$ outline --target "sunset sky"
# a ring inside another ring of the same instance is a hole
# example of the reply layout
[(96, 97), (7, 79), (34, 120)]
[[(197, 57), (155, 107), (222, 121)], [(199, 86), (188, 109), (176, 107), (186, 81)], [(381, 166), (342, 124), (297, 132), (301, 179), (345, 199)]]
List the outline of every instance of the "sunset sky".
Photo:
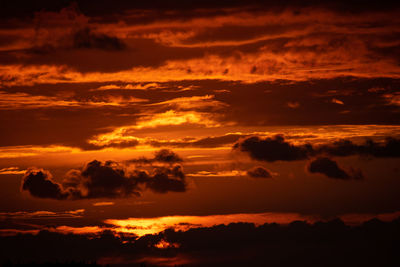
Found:
[[(288, 1), (187, 1), (7, 1), (0, 5), (0, 235), (36, 234), (42, 230), (65, 234), (97, 234), (109, 229), (115, 234), (136, 235), (155, 234), (170, 227), (179, 230), (242, 222), (253, 223), (257, 226), (267, 223), (287, 224), (298, 220), (312, 223), (339, 218), (348, 225), (358, 225), (375, 217), (388, 222), (400, 216), (400, 5), (382, 1)], [(184, 264), (192, 262), (184, 257), (172, 263)], [(166, 241), (156, 246), (180, 247)], [(172, 262), (148, 261), (161, 266)], [(100, 262), (109, 263), (111, 258), (101, 258)]]

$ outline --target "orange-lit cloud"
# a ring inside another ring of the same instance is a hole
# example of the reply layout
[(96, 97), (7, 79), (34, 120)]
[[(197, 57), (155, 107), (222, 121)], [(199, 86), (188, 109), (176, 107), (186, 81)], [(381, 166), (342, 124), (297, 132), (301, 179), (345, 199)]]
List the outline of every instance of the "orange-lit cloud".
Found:
[(109, 146), (116, 144), (131, 143), (132, 145), (138, 142), (142, 139), (134, 136), (136, 130), (139, 130), (149, 128), (154, 128), (164, 126), (195, 125), (210, 128), (215, 127), (219, 127), (221, 124), (212, 118), (208, 112), (186, 111), (176, 111), (171, 109), (164, 112), (145, 115), (138, 119), (135, 125), (129, 126), (125, 126), (117, 128), (111, 132), (98, 135), (91, 138), (87, 143), (99, 146)]
[(98, 101), (88, 100), (90, 101), (79, 101), (71, 99), (67, 100), (60, 98), (60, 97), (42, 96), (29, 95), (25, 93), (7, 93), (0, 90), (0, 109), (30, 109), (43, 108), (66, 107), (64, 108), (82, 107), (86, 108), (89, 107), (114, 106), (118, 106), (141, 102), (145, 102), (148, 100), (131, 97), (127, 99), (121, 97), (109, 96), (103, 99), (99, 99)]
[(247, 175), (247, 172), (245, 171), (237, 170), (233, 170), (231, 171), (220, 171), (216, 172), (206, 171), (200, 171), (196, 173), (187, 174), (189, 175), (187, 176), (196, 177), (242, 177)]
[(79, 218), (83, 216), (85, 212), (85, 209), (76, 209), (78, 210), (65, 211), (61, 212), (47, 211), (31, 211), (33, 212), (28, 211), (6, 212), (0, 212), (0, 218), (5, 219), (21, 219), (44, 218), (48, 219), (55, 218), (53, 219), (62, 218)]
[(220, 108), (228, 106), (227, 104), (223, 103), (220, 101), (215, 100), (215, 96), (213, 95), (206, 95), (204, 96), (198, 96), (184, 97), (176, 98), (169, 100), (157, 103), (151, 104), (153, 106), (161, 106), (174, 107), (179, 110), (183, 110), (200, 109), (207, 108), (220, 109)]
[(221, 215), (199, 216), (170, 216), (154, 218), (132, 218), (123, 220), (111, 219), (106, 220), (105, 223), (116, 226), (115, 230), (121, 232), (133, 233), (140, 236), (157, 233), (169, 228), (173, 228), (177, 230), (187, 230), (194, 227), (209, 227), (220, 224), (226, 224), (238, 222), (251, 222), (260, 225), (269, 222), (281, 223), (285, 224), (295, 220), (313, 220), (310, 218), (305, 217), (299, 214), (291, 213), (261, 213), (257, 214), (235, 214)]
[(6, 167), (8, 168), (4, 168), (0, 169), (0, 175), (3, 174), (21, 174), (25, 173), (26, 170), (20, 170), (19, 167)]
[(72, 147), (60, 146), (54, 146), (56, 145), (48, 146), (33, 146), (30, 145), (26, 146), (19, 146), (1, 147), (0, 150), (0, 158), (12, 158), (27, 157), (31, 156), (47, 154), (56, 153), (63, 153), (67, 152), (72, 153), (76, 153), (81, 151), (80, 149)]
[[(313, 223), (322, 219), (318, 216), (308, 215), (303, 215), (295, 213), (274, 213), (251, 213), (218, 215), (200, 216), (171, 216), (152, 218), (144, 218), (114, 219), (108, 219), (104, 221), (107, 224), (113, 225), (115, 231), (124, 233), (133, 233), (139, 236), (143, 236), (149, 234), (156, 234), (170, 228), (174, 229), (176, 231), (180, 230), (185, 231), (192, 228), (206, 227), (210, 227), (221, 224), (226, 224), (244, 222), (260, 225), (267, 223), (287, 224), (294, 221), (305, 221), (309, 223)], [(399, 216), (399, 212), (392, 212), (394, 213), (376, 214), (345, 214), (338, 217), (344, 221), (344, 222), (352, 225), (356, 225), (369, 220), (375, 217), (385, 221), (391, 221)]]
[(111, 206), (115, 204), (114, 202), (108, 201), (106, 202), (99, 202), (93, 203), (93, 206)]

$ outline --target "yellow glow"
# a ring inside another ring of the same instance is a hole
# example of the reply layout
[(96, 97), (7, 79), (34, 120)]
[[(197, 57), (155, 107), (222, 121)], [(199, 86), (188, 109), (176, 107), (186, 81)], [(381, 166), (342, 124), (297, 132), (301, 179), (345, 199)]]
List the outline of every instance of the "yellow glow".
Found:
[(160, 113), (147, 116), (138, 121), (138, 124), (133, 128), (137, 129), (148, 128), (146, 127), (153, 128), (158, 126), (173, 125), (179, 125), (188, 123), (192, 124), (196, 124), (203, 125), (207, 127), (217, 127), (221, 125), (209, 118), (209, 114), (191, 111), (189, 112), (182, 112), (173, 110), (169, 110), (163, 113)]
[(160, 241), (160, 242), (155, 245), (155, 247), (161, 249), (174, 248), (178, 248), (181, 246), (177, 243), (172, 243), (168, 242), (163, 239), (161, 240)]
[(125, 142), (146, 140), (141, 138), (135, 137), (131, 135), (134, 130), (139, 130), (145, 128), (153, 128), (161, 126), (170, 126), (186, 124), (195, 124), (202, 125), (208, 127), (217, 127), (221, 125), (213, 120), (209, 118), (209, 114), (191, 111), (180, 111), (168, 110), (167, 112), (161, 113), (146, 115), (139, 119), (136, 125), (119, 127), (108, 133), (98, 135), (87, 141), (92, 144), (99, 146), (114, 144), (120, 144)]
[[(54, 231), (66, 234), (72, 233), (75, 234), (95, 234), (103, 232), (106, 229), (96, 226), (77, 227), (63, 226), (59, 226), (52, 230)], [(51, 230), (53, 229), (48, 229)]]
[(132, 233), (141, 236), (148, 234), (154, 234), (169, 228), (173, 228), (176, 230), (187, 230), (191, 228), (202, 227), (209, 227), (220, 224), (226, 224), (238, 222), (245, 222), (254, 223), (258, 226), (267, 222), (274, 222), (282, 224), (286, 224), (296, 220), (306, 220), (312, 222), (313, 218), (308, 218), (296, 213), (259, 213), (257, 214), (237, 214), (221, 215), (199, 216), (171, 216), (152, 218), (131, 218), (123, 220), (111, 219), (106, 220), (105, 223), (116, 226), (115, 230), (118, 232)]

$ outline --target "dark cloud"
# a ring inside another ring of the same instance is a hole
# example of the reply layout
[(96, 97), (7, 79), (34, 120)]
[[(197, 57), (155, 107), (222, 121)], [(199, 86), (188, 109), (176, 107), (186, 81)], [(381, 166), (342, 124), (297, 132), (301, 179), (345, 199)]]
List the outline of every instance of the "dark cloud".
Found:
[[(62, 0), (58, 1), (42, 0), (32, 3), (21, 0), (16, 0), (12, 2), (5, 1), (1, 6), (0, 13), (2, 19), (19, 18), (28, 18), (32, 17), (34, 13), (44, 10), (56, 12), (62, 8), (75, 3), (83, 13), (90, 16), (103, 17), (102, 20), (111, 20), (117, 22), (120, 17), (129, 10), (149, 11), (153, 10), (159, 17), (158, 19), (188, 19), (194, 16), (200, 17), (217, 15), (223, 13), (225, 8), (232, 8), (236, 7), (242, 9), (250, 8), (254, 10), (264, 11), (269, 10), (281, 10), (287, 8), (316, 7), (329, 8), (341, 11), (348, 11), (356, 13), (368, 11), (388, 11), (399, 7), (398, 2), (389, 0), (376, 1), (348, 0), (328, 0), (322, 1), (318, 0), (306, 1), (290, 0), (282, 2), (269, 0), (260, 1), (254, 0), (245, 1), (235, 0), (223, 1), (199, 0), (190, 2), (183, 0), (164, 1), (160, 0), (148, 1), (136, 1), (114, 0), (111, 5), (109, 1), (77, 0)], [(132, 18), (140, 22), (140, 18), (149, 23), (150, 18), (141, 16)], [(171, 9), (177, 11), (171, 14)], [(216, 9), (221, 9), (218, 13)]]
[(152, 171), (150, 172), (136, 168), (132, 173), (128, 173), (121, 165), (115, 162), (111, 161), (102, 162), (95, 160), (89, 163), (81, 170), (70, 170), (60, 184), (52, 179), (51, 174), (47, 171), (29, 169), (24, 176), (22, 182), (22, 190), (28, 191), (33, 196), (42, 198), (65, 199), (80, 199), (103, 198), (119, 198), (135, 196), (140, 196), (142, 189), (149, 189), (157, 193), (178, 192), (184, 192), (187, 188), (184, 171), (180, 165), (172, 165), (172, 159), (166, 158), (171, 160), (169, 166), (154, 167)]
[[(205, 52), (202, 48), (180, 48), (167, 46), (159, 43), (152, 39), (144, 38), (132, 38), (123, 42), (117, 38), (102, 34), (86, 33), (78, 31), (79, 35), (72, 35), (72, 44), (63, 47), (63, 42), (71, 43), (71, 40), (60, 40), (60, 46), (46, 45), (35, 46), (29, 49), (20, 51), (16, 54), (12, 52), (2, 52), (0, 55), (7, 63), (12, 64), (38, 65), (42, 64), (61, 65), (68, 66), (80, 72), (113, 72), (130, 69), (134, 67), (151, 67), (155, 68), (161, 66), (168, 60), (181, 60), (194, 58), (203, 56)], [(26, 55), (21, 59), (18, 54)]]
[(364, 143), (359, 145), (352, 142), (348, 140), (340, 140), (335, 142), (331, 144), (326, 144), (316, 148), (317, 153), (325, 153), (329, 155), (336, 156), (340, 156), (361, 155), (377, 157), (400, 157), (400, 140), (392, 137), (387, 137), (384, 143), (377, 143), (372, 140), (368, 140)]
[(252, 169), (247, 171), (247, 175), (253, 178), (272, 178), (271, 172), (266, 169), (262, 167), (256, 167)]
[(277, 135), (273, 137), (262, 138), (255, 136), (249, 137), (241, 140), (233, 146), (233, 149), (249, 153), (250, 157), (256, 160), (266, 161), (270, 162), (279, 161), (290, 161), (308, 159), (309, 154), (313, 152), (313, 149), (311, 145), (301, 145), (297, 146), (286, 142), (283, 135)]
[(365, 156), (389, 158), (391, 157), (395, 158), (400, 157), (400, 139), (389, 137), (388, 136), (384, 142), (377, 143), (372, 140), (368, 140), (361, 144), (356, 144), (349, 140), (341, 140), (330, 143), (313, 146), (311, 144), (297, 145), (286, 142), (283, 135), (277, 135), (273, 137), (262, 138), (258, 136), (254, 136), (243, 139), (239, 141), (233, 146), (233, 150), (245, 152), (249, 154), (252, 159), (271, 162), (280, 160), (283, 161), (304, 160), (316, 155), (335, 156), (340, 157), (356, 155)]
[(186, 191), (185, 175), (184, 174), (181, 165), (177, 165), (171, 168), (165, 167), (156, 169), (152, 177), (148, 176), (143, 178), (144, 179), (143, 183), (145, 183), (146, 187), (157, 193), (166, 193), (170, 191), (175, 192), (182, 192)]
[(156, 152), (155, 153), (154, 158), (147, 158), (143, 157), (136, 159), (127, 160), (126, 163), (139, 164), (149, 164), (158, 163), (165, 163), (172, 164), (182, 162), (183, 160), (179, 155), (172, 151), (168, 149), (162, 149)]
[(163, 149), (155, 153), (155, 155), (154, 160), (159, 162), (172, 163), (176, 163), (184, 161), (180, 157), (180, 156), (172, 151), (167, 149)]
[(121, 40), (116, 37), (112, 37), (105, 34), (94, 33), (88, 28), (84, 28), (74, 33), (73, 38), (73, 47), (76, 48), (94, 49), (115, 50), (122, 50), (125, 48), (125, 44)]
[(22, 180), (22, 190), (26, 190), (30, 192), (31, 195), (36, 197), (43, 198), (63, 199), (67, 198), (68, 194), (64, 192), (64, 191), (61, 185), (53, 180), (51, 173), (45, 170), (41, 169), (28, 169), (25, 174)]
[(310, 162), (307, 168), (310, 173), (320, 173), (325, 175), (330, 178), (347, 180), (354, 179), (362, 179), (363, 175), (361, 171), (359, 170), (351, 169), (347, 172), (339, 167), (336, 161), (329, 159), (331, 158), (324, 157), (320, 157)]

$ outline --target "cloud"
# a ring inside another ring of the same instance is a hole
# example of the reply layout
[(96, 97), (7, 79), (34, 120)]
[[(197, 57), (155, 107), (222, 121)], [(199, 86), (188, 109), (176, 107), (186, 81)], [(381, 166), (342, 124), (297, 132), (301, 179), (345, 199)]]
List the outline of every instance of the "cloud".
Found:
[(93, 206), (111, 206), (115, 204), (116, 203), (108, 201), (106, 202), (99, 202), (93, 203)]
[(283, 135), (277, 135), (273, 137), (262, 138), (257, 136), (249, 137), (241, 140), (234, 145), (232, 149), (244, 152), (249, 153), (250, 157), (256, 160), (271, 162), (278, 161), (290, 161), (308, 159), (309, 154), (313, 152), (313, 149), (311, 145), (299, 145), (297, 146), (290, 143), (286, 142)]
[(178, 162), (180, 158), (174, 153), (162, 151), (156, 155), (159, 162), (168, 162), (170, 166), (160, 166), (154, 167), (150, 173), (146, 170), (141, 170), (136, 168), (129, 173), (121, 164), (111, 161), (102, 162), (95, 160), (90, 162), (81, 170), (70, 170), (60, 184), (54, 181), (50, 173), (41, 169), (29, 169), (25, 174), (22, 181), (22, 190), (27, 191), (33, 196), (41, 198), (64, 199), (83, 199), (106, 198), (120, 198), (136, 196), (140, 196), (143, 189), (148, 189), (157, 193), (178, 192), (183, 192), (187, 190), (187, 185), (182, 167), (179, 165), (172, 165), (172, 163)]
[(157, 103), (151, 104), (149, 105), (153, 106), (158, 106), (171, 107), (177, 110), (201, 110), (205, 109), (216, 110), (229, 106), (221, 101), (215, 100), (215, 95), (204, 95), (206, 96), (201, 96), (181, 97), (172, 99)]
[(86, 100), (70, 98), (65, 98), (57, 96), (32, 95), (25, 93), (9, 93), (4, 91), (0, 91), (0, 110), (14, 110), (35, 109), (42, 108), (40, 109), (51, 108), (96, 108), (106, 106), (114, 107), (117, 106), (125, 106), (139, 103), (148, 101), (146, 99), (142, 99), (133, 97), (126, 98), (122, 97), (108, 96), (104, 96)]
[(175, 192), (185, 192), (186, 190), (185, 176), (182, 168), (180, 165), (176, 165), (170, 168), (166, 167), (158, 168), (155, 171), (152, 177), (149, 176), (145, 177), (143, 183), (145, 183), (146, 187), (157, 193), (166, 193), (170, 191)]
[(125, 49), (125, 45), (119, 38), (109, 36), (105, 34), (98, 33), (94, 33), (91, 29), (87, 28), (83, 28), (85, 29), (81, 29), (74, 33), (73, 38), (73, 47), (76, 48), (92, 49), (115, 50), (117, 51)]
[(272, 178), (270, 171), (262, 167), (256, 167), (252, 169), (247, 171), (247, 175), (253, 178)]
[(0, 169), (0, 175), (11, 174), (23, 174), (27, 171), (25, 170), (20, 170), (19, 167), (6, 167), (8, 168), (4, 168)]
[(391, 157), (395, 158), (400, 157), (400, 139), (392, 137), (387, 137), (384, 142), (377, 143), (372, 140), (367, 140), (361, 144), (356, 144), (349, 140), (344, 139), (342, 140), (336, 141), (330, 144), (323, 144), (314, 148), (317, 154), (325, 154), (333, 156), (349, 156), (353, 155), (370, 156), (381, 158)]
[(176, 147), (190, 147), (211, 148), (218, 147), (222, 146), (231, 145), (236, 142), (240, 137), (246, 137), (250, 134), (234, 133), (228, 133), (221, 136), (212, 136), (201, 138), (190, 140), (181, 139), (171, 141), (167, 140), (149, 140), (147, 143), (155, 147), (169, 146)]
[(231, 170), (229, 171), (201, 171), (194, 173), (188, 174), (188, 176), (195, 177), (242, 177), (246, 175), (246, 173), (245, 171), (237, 170)]
[(370, 156), (380, 158), (400, 157), (400, 139), (392, 137), (387, 137), (384, 142), (380, 142), (378, 143), (372, 140), (367, 140), (361, 144), (356, 144), (349, 140), (345, 139), (340, 140), (329, 143), (325, 143), (317, 145), (306, 144), (298, 145), (286, 142), (283, 135), (275, 135), (277, 136), (264, 138), (257, 136), (253, 136), (242, 139), (233, 145), (233, 151), (239, 151), (248, 153), (251, 158), (257, 160), (271, 162), (280, 160), (281, 161), (285, 161), (304, 160), (316, 155), (333, 156), (340, 156), (340, 157), (356, 155), (363, 156)]
[(64, 192), (64, 191), (61, 185), (53, 180), (51, 173), (45, 170), (41, 169), (33, 169), (31, 168), (26, 171), (22, 180), (22, 190), (28, 191), (33, 196), (40, 198), (65, 199), (68, 197), (68, 193)]
[[(351, 17), (335, 8), (336, 4), (322, 5), (305, 5), (291, 3), (287, 5), (264, 5), (249, 3), (239, 8), (199, 10), (189, 6), (189, 10), (149, 10), (145, 12), (137, 10), (124, 10), (117, 14), (108, 14), (104, 18), (92, 17), (93, 13), (83, 15), (78, 8), (62, 8), (60, 12), (40, 11), (30, 14), (35, 19), (15, 18), (6, 25), (6, 30), (2, 37), (6, 40), (1, 48), (3, 61), (8, 64), (57, 65), (66, 65), (86, 73), (102, 71), (109, 72), (117, 72), (134, 68), (142, 73), (133, 72), (130, 76), (135, 78), (147, 77), (147, 82), (162, 77), (180, 79), (194, 78), (207, 79), (211, 76), (220, 79), (251, 81), (286, 79), (297, 80), (307, 80), (311, 78), (351, 76), (356, 77), (398, 77), (398, 58), (392, 56), (399, 50), (395, 34), (398, 30), (398, 20), (396, 10), (387, 10), (383, 13), (376, 9), (370, 9), (371, 13), (367, 16), (354, 10)], [(106, 7), (104, 13), (113, 12)], [(13, 41), (15, 45), (10, 45), (8, 40)], [(364, 8), (364, 3), (356, 8)], [(31, 53), (35, 50), (43, 54)]]
[[(218, 117), (218, 114), (208, 113), (210, 112), (184, 111), (176, 111), (172, 109), (165, 112), (143, 115), (142, 117), (138, 118), (135, 125), (124, 126), (115, 128), (113, 131), (93, 136), (88, 141), (89, 144), (98, 147), (107, 147), (131, 145), (132, 142), (136, 146), (139, 138), (134, 137), (133, 135), (136, 131), (146, 129), (152, 129), (160, 127), (169, 127), (173, 126), (178, 127), (178, 126), (185, 127), (203, 127), (212, 128), (222, 126), (214, 117)], [(157, 142), (154, 143), (156, 146)]]
[(160, 150), (155, 152), (155, 153), (154, 157), (149, 159), (149, 158), (142, 157), (137, 159), (133, 159), (125, 161), (126, 163), (131, 164), (146, 164), (161, 163), (165, 163), (172, 164), (182, 162), (183, 160), (179, 155), (172, 151), (168, 149), (162, 149)]
[(170, 150), (166, 149), (162, 149), (162, 150), (156, 152), (155, 155), (154, 160), (160, 162), (171, 163), (175, 163), (182, 162), (183, 160), (179, 155)]
[(0, 218), (2, 219), (6, 219), (10, 218), (15, 219), (22, 219), (43, 218), (49, 219), (54, 218), (56, 219), (61, 218), (77, 218), (82, 217), (85, 211), (85, 209), (76, 209), (78, 210), (64, 211), (34, 211), (30, 212), (28, 211), (6, 212), (0, 212)]
[(330, 178), (337, 179), (347, 180), (354, 179), (358, 180), (363, 178), (363, 173), (359, 170), (350, 169), (348, 173), (342, 169), (338, 166), (337, 162), (326, 157), (319, 157), (314, 160), (310, 162), (307, 168), (310, 173), (320, 173), (325, 175)]

